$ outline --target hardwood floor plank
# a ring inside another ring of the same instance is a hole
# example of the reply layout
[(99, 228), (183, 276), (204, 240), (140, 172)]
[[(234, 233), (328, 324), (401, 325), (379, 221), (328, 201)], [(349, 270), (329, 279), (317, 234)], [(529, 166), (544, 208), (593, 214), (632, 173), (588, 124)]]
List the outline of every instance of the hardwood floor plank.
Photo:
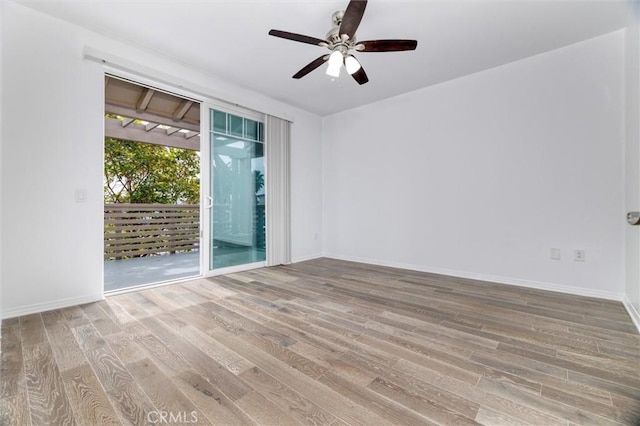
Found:
[(177, 388), (195, 405), (198, 410), (206, 416), (213, 424), (228, 425), (246, 425), (255, 424), (254, 420), (244, 412), (231, 400), (203, 377), (194, 371), (189, 370), (172, 377), (172, 381), (176, 384)]
[(19, 327), (20, 325), (20, 317), (14, 317), (12, 318), (6, 318), (1, 321), (0, 329), (4, 334), (5, 329), (8, 328), (15, 327)]
[[(476, 384), (480, 376), (475, 372), (462, 369), (445, 361), (436, 358), (432, 358), (424, 354), (414, 351), (409, 348), (389, 342), (376, 339), (366, 336), (361, 336), (357, 341), (372, 347), (382, 348), (385, 351), (392, 354), (401, 360), (407, 360), (435, 371), (443, 373), (449, 376), (468, 383), (472, 386)], [(369, 348), (365, 350), (368, 352)]]
[(387, 423), (380, 417), (375, 415), (368, 410), (355, 404), (347, 402), (341, 395), (316, 381), (267, 354), (256, 350), (254, 346), (241, 339), (237, 339), (228, 331), (220, 329), (213, 329), (208, 332), (212, 337), (240, 354), (258, 367), (275, 375), (295, 391), (309, 396), (312, 401), (348, 423), (366, 425)]
[(497, 350), (514, 353), (536, 360), (577, 372), (584, 373), (591, 376), (616, 383), (619, 383), (634, 388), (640, 389), (640, 379), (615, 371), (596, 368), (576, 362), (563, 359), (521, 349), (506, 345), (500, 344)]
[(61, 376), (55, 361), (52, 350), (47, 342), (32, 344), (24, 352), (26, 384), (31, 416), (31, 420), (34, 425), (59, 424), (72, 425), (77, 424), (68, 399)]
[(485, 365), (435, 349), (423, 344), (410, 340), (393, 337), (389, 337), (392, 342), (397, 343), (408, 349), (421, 354), (429, 358), (436, 359), (442, 362), (465, 371), (473, 372), (479, 375), (493, 378), (502, 382), (507, 382), (531, 392), (535, 393), (539, 393), (541, 388), (541, 384), (537, 382), (530, 380), (524, 376), (510, 373), (497, 368), (489, 367)]
[(45, 328), (58, 366), (61, 371), (68, 370), (79, 367), (87, 362), (86, 358), (75, 337), (67, 322), (64, 320), (60, 321), (50, 322), (45, 321)]
[(62, 314), (70, 328), (73, 328), (90, 323), (89, 318), (85, 314), (83, 310), (78, 306), (73, 306), (59, 310)]
[[(153, 360), (158, 367), (167, 375), (171, 376), (178, 375), (191, 368), (188, 360), (183, 356), (174, 352), (162, 342), (159, 338), (151, 334), (140, 337), (137, 343), (140, 345), (142, 356), (134, 360), (136, 361), (146, 358)], [(130, 362), (135, 362), (132, 359)]]
[(105, 390), (108, 391), (127, 386), (134, 381), (132, 376), (120, 359), (114, 353), (107, 345), (86, 351), (85, 353), (90, 364)]
[[(156, 411), (171, 413), (175, 416), (179, 416), (183, 415), (187, 418), (191, 418), (194, 412), (197, 421), (205, 423), (212, 423), (201, 411), (196, 408), (193, 404), (176, 386), (171, 379), (167, 376), (149, 359), (142, 360), (127, 364), (128, 370), (157, 409)], [(150, 413), (144, 413), (148, 422)]]
[(179, 337), (161, 322), (155, 318), (146, 318), (140, 321), (153, 332), (156, 337), (174, 353), (178, 355), (183, 359), (188, 360), (188, 365), (202, 375), (219, 389), (232, 400), (237, 400), (250, 391), (250, 388), (245, 383), (232, 373), (202, 351), (185, 340)]
[(254, 365), (236, 353), (221, 345), (204, 332), (188, 325), (180, 330), (181, 336), (194, 345), (212, 359), (221, 365), (235, 375), (239, 375), (243, 372), (253, 367)]
[(33, 314), (20, 317), (20, 324), (23, 347), (40, 344), (47, 341), (44, 325), (40, 314)]
[(275, 425), (290, 426), (299, 425), (300, 423), (290, 416), (286, 411), (282, 410), (259, 393), (254, 390), (235, 401), (235, 404), (254, 420), (254, 422), (260, 425)]
[(174, 423), (283, 425), (306, 424), (340, 425), (455, 424), (575, 426), (633, 424), (640, 416), (640, 336), (620, 302), (407, 270), (324, 258), (288, 265), (264, 268), (110, 296), (103, 301), (3, 321), (0, 348), (0, 424), (152, 424), (171, 414)]
[[(549, 414), (535, 407), (529, 406), (493, 393), (488, 392), (475, 386), (471, 386), (467, 383), (460, 381), (445, 374), (442, 374), (405, 360), (400, 360), (393, 370), (400, 370), (404, 374), (412, 376), (421, 381), (445, 390), (480, 406), (480, 408), (484, 407), (489, 408), (500, 413), (506, 414), (517, 419), (519, 424), (544, 425), (565, 425), (566, 422), (554, 415)], [(418, 391), (421, 386), (419, 382), (413, 385)]]
[(108, 346), (120, 360), (127, 360), (127, 362), (134, 362), (140, 360), (146, 356), (140, 346), (139, 346), (143, 340), (142, 335), (138, 334), (132, 336), (124, 332), (113, 334), (105, 337), (105, 341), (107, 342)]
[(29, 403), (26, 397), (19, 396), (12, 396), (10, 397), (0, 398), (0, 425), (11, 426), (30, 426), (32, 423), (29, 408)]
[(621, 425), (617, 422), (609, 419), (603, 416), (593, 414), (585, 410), (564, 404), (559, 401), (550, 399), (524, 391), (507, 383), (501, 383), (494, 380), (483, 377), (478, 384), (479, 388), (529, 406), (534, 407), (540, 407), (546, 411), (555, 415), (559, 418), (579, 424), (610, 426)]
[(332, 414), (323, 409), (300, 394), (272, 377), (257, 367), (254, 367), (242, 373), (240, 377), (273, 403), (303, 424), (330, 424), (336, 419)]
[(415, 411), (404, 408), (399, 404), (388, 398), (381, 396), (367, 387), (363, 388), (347, 381), (333, 372), (328, 372), (320, 378), (320, 381), (341, 394), (345, 397), (363, 406), (367, 406), (369, 410), (392, 424), (437, 424), (420, 415)]
[(62, 373), (63, 380), (68, 397), (76, 419), (80, 425), (120, 425), (121, 421), (116, 413), (103, 389), (88, 364), (85, 364), (80, 366), (66, 371)]
[(353, 368), (357, 368), (363, 372), (369, 372), (377, 374), (377, 377), (366, 385), (368, 388), (374, 380), (389, 382), (417, 395), (424, 395), (431, 403), (439, 406), (448, 411), (469, 419), (475, 417), (479, 408), (479, 404), (466, 399), (433, 384), (437, 382), (436, 380), (429, 382), (423, 381), (415, 375), (405, 374), (401, 367), (394, 366), (391, 368), (387, 368), (364, 356), (353, 353), (347, 353), (341, 359), (348, 362)]
[(568, 376), (568, 370), (559, 368), (531, 360), (520, 358), (516, 355), (500, 353), (496, 351), (492, 353), (486, 352), (480, 354), (474, 353), (472, 359), (489, 366), (536, 381), (544, 386), (548, 386), (571, 393), (577, 396), (589, 399), (595, 402), (611, 405), (611, 397), (610, 393), (567, 380)]
[(569, 370), (568, 373), (568, 380), (581, 384), (610, 392), (612, 396), (619, 395), (633, 400), (640, 401), (640, 388), (637, 388), (612, 381), (606, 380), (586, 374)]
[(421, 393), (416, 393), (412, 392), (384, 379), (377, 378), (366, 387), (410, 409), (439, 424), (474, 425), (479, 424), (471, 419), (463, 416), (440, 405), (432, 400), (429, 395)]
[(122, 331), (121, 327), (101, 308), (101, 305), (108, 305), (103, 301), (82, 305), (81, 307), (94, 326), (102, 336), (107, 336)]
[(581, 409), (606, 418), (622, 424), (632, 424), (635, 419), (634, 413), (625, 410), (621, 410), (616, 407), (598, 402), (567, 392), (548, 386), (543, 386), (541, 394), (545, 398), (551, 399), (567, 405)]
[(158, 410), (136, 382), (132, 381), (130, 382), (121, 384), (117, 388), (111, 389), (106, 392), (113, 406), (125, 424), (141, 425), (145, 425), (149, 424), (148, 417), (150, 413), (157, 412)]
[(622, 357), (613, 357), (602, 353), (588, 354), (584, 354), (580, 352), (570, 352), (559, 349), (557, 356), (558, 358), (591, 367), (614, 372), (618, 375), (626, 375), (636, 379), (640, 379), (640, 369), (638, 369), (638, 358), (634, 358), (633, 356), (621, 358)]
[(102, 347), (106, 345), (106, 342), (102, 336), (91, 322), (71, 329), (74, 336), (78, 344), (83, 351)]
[[(137, 303), (129, 297), (129, 293), (123, 294), (114, 296), (109, 299), (109, 305), (112, 306), (116, 305), (123, 309), (122, 310), (119, 315), (127, 315), (137, 320), (147, 317), (151, 315), (143, 306)], [(127, 318), (123, 317), (122, 319), (126, 322)]]
[(518, 420), (504, 413), (498, 412), (493, 410), (486, 407), (481, 407), (479, 410), (475, 420), (477, 423), (485, 425), (516, 425), (521, 423)]
[(26, 382), (23, 358), (23, 350), (20, 325), (15, 326), (4, 327), (2, 333), (2, 350), (0, 354), (0, 399), (7, 399), (8, 406), (12, 406), (13, 403), (9, 399), (24, 391)]

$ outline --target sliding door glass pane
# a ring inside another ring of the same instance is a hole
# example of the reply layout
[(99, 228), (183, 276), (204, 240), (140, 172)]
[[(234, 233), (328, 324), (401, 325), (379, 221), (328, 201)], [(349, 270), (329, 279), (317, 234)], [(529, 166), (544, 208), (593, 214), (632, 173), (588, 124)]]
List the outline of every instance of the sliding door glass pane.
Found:
[(262, 123), (227, 114), (227, 131), (216, 125), (220, 112), (211, 110), (212, 131), (210, 135), (212, 170), (212, 180), (211, 184), (213, 203), (211, 211), (211, 228), (212, 232), (210, 268), (215, 269), (257, 262), (265, 260), (265, 209), (263, 145), (260, 129)]

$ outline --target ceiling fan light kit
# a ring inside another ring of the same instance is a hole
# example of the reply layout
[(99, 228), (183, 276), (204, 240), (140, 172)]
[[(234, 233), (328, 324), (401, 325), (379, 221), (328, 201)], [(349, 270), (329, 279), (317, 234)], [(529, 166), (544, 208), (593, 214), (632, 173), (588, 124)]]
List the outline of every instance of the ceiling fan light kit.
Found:
[(356, 72), (361, 68), (361, 65), (357, 59), (352, 55), (347, 55), (344, 60), (346, 69), (349, 74), (352, 75)]
[(337, 78), (339, 77), (340, 71), (344, 60), (343, 53), (340, 51), (336, 50), (329, 56), (327, 69), (326, 74), (332, 77)]
[(320, 56), (293, 75), (294, 80), (301, 78), (327, 62), (329, 63), (325, 74), (338, 79), (343, 64), (349, 74), (361, 85), (369, 81), (367, 76), (359, 61), (349, 51), (366, 52), (383, 52), (415, 50), (417, 46), (417, 41), (397, 39), (391, 40), (375, 40), (356, 42), (355, 33), (362, 19), (367, 4), (367, 0), (351, 0), (345, 11), (337, 11), (332, 16), (333, 26), (326, 35), (324, 40), (317, 38), (273, 29), (269, 31), (269, 35), (303, 43), (325, 47), (331, 51), (330, 55)]

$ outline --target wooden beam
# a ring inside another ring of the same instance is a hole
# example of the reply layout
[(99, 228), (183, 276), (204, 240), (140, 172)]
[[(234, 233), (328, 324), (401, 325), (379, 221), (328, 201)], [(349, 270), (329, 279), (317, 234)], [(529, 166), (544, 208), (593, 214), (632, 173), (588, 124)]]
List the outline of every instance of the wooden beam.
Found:
[(154, 129), (160, 125), (156, 123), (148, 123), (145, 127), (146, 132), (147, 131), (150, 131)]
[(184, 133), (186, 139), (190, 139), (194, 137), (199, 135), (199, 133), (194, 132)]
[(200, 151), (200, 136), (186, 139), (180, 135), (169, 136), (164, 129), (157, 128), (147, 131), (144, 125), (134, 123), (126, 127), (122, 127), (120, 119), (105, 118), (105, 137), (109, 137), (119, 139), (128, 140), (151, 144), (192, 150), (196, 151)]
[(174, 121), (179, 121), (183, 119), (186, 114), (193, 104), (193, 101), (185, 100), (183, 100), (179, 105), (174, 112), (172, 117)]
[(136, 105), (136, 109), (138, 112), (145, 111), (146, 111), (147, 108), (152, 98), (155, 93), (155, 90), (149, 88), (145, 88), (141, 94), (138, 100)]
[(156, 123), (161, 125), (165, 125), (173, 127), (177, 127), (191, 131), (200, 132), (200, 127), (199, 122), (190, 122), (184, 121), (176, 122), (169, 117), (147, 112), (147, 111), (138, 113), (134, 108), (129, 108), (107, 103), (105, 105), (105, 113), (113, 114), (127, 117), (131, 117), (152, 123)]
[[(178, 128), (171, 127), (167, 129), (166, 128), (166, 132), (167, 136), (170, 136), (178, 132), (179, 132), (180, 129)], [(180, 136), (179, 134), (178, 136)]]
[(126, 127), (130, 125), (134, 120), (135, 119), (129, 118), (124, 118), (124, 120), (122, 122), (122, 127)]

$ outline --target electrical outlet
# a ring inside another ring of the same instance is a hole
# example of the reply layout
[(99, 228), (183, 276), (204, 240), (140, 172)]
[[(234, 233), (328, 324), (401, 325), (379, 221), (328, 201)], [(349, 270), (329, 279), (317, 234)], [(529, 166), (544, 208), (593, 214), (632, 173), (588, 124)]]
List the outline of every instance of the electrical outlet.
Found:
[(577, 262), (585, 262), (586, 260), (585, 250), (574, 250), (574, 261)]
[(557, 248), (551, 248), (550, 251), (550, 258), (553, 260), (561, 260), (561, 249)]

